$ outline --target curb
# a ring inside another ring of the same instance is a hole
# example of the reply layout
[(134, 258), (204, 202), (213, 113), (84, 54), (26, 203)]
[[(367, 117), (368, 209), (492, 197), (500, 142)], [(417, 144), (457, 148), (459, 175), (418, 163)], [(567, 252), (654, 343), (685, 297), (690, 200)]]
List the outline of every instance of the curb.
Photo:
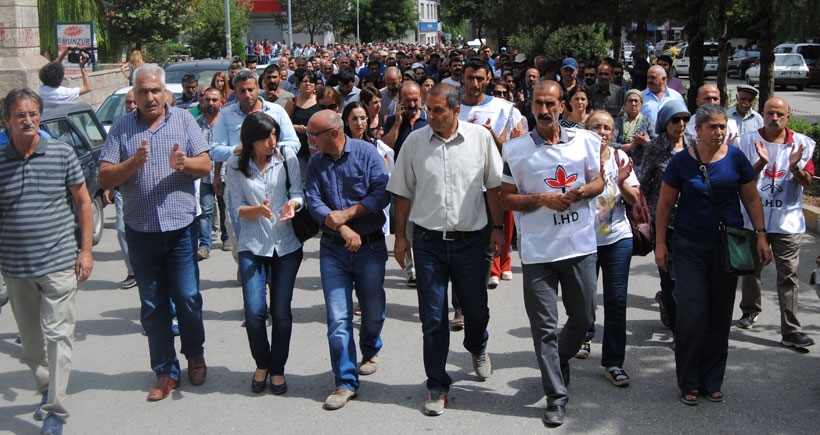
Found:
[(803, 212), (806, 223), (806, 229), (816, 234), (820, 234), (820, 208), (818, 207), (806, 204), (803, 204)]

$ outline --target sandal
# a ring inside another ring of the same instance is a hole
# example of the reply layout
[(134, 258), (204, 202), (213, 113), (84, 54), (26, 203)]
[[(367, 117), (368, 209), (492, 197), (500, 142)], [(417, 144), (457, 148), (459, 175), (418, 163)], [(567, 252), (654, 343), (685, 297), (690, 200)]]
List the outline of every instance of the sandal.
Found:
[(694, 406), (698, 404), (698, 395), (697, 391), (693, 391), (689, 392), (682, 392), (680, 398), (681, 402), (685, 404), (690, 406)]
[(624, 370), (620, 368), (616, 367), (613, 367), (606, 369), (605, 374), (606, 378), (610, 380), (613, 384), (620, 387), (625, 387), (630, 385), (630, 379)]
[(719, 391), (709, 392), (708, 391), (704, 393), (704, 395), (709, 401), (718, 403), (720, 402), (724, 402), (725, 399), (723, 393)]

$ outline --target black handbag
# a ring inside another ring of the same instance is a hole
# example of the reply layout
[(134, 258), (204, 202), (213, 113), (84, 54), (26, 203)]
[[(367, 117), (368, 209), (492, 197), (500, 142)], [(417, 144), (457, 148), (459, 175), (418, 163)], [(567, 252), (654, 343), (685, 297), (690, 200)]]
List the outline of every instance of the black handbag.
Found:
[(708, 190), (718, 223), (718, 230), (720, 235), (721, 255), (721, 259), (724, 271), (728, 274), (737, 276), (748, 275), (752, 275), (755, 270), (754, 261), (752, 256), (750, 238), (750, 231), (743, 228), (735, 228), (726, 226), (721, 217), (718, 206), (713, 193), (706, 167), (702, 162), (696, 145), (694, 149), (698, 164)]
[[(315, 236), (319, 231), (319, 225), (313, 218), (309, 212), (306, 200), (291, 220), (293, 230), (296, 237), (302, 244), (309, 239)], [(283, 161), (286, 177), (286, 190), (288, 199), (290, 199), (290, 189), (291, 185), (288, 168), (287, 161)]]

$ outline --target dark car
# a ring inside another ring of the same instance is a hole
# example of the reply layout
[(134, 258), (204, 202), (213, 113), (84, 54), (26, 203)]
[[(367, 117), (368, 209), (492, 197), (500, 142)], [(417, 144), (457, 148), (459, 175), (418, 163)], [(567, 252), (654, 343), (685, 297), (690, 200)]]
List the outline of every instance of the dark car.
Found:
[(727, 75), (728, 77), (735, 76), (741, 79), (745, 77), (746, 70), (754, 64), (761, 53), (759, 51), (741, 50), (732, 55), (728, 60), (727, 68), (728, 66)]
[(219, 59), (215, 60), (198, 60), (169, 63), (164, 67), (166, 75), (166, 84), (180, 84), (183, 77), (188, 74), (192, 74), (196, 75), (200, 85), (210, 84), (213, 75), (217, 72), (222, 72), (228, 75), (228, 71), (230, 64), (230, 60)]
[[(73, 147), (85, 175), (86, 183), (92, 203), (93, 219), (93, 242), (96, 246), (102, 237), (104, 216), (103, 214), (104, 202), (102, 198), (103, 191), (98, 182), (98, 167), (99, 157), (106, 137), (106, 133), (93, 110), (88, 104), (82, 103), (64, 104), (44, 111), (40, 120), (40, 128), (48, 133), (53, 138), (69, 144)], [(76, 231), (79, 232), (79, 225), (75, 218)]]

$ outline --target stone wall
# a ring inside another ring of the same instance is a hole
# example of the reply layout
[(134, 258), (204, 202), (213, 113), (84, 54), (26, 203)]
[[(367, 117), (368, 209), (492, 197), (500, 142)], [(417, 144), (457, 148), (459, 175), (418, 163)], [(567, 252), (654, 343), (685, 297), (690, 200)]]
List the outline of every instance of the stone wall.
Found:
[[(95, 109), (110, 95), (118, 89), (129, 85), (128, 81), (121, 72), (119, 64), (100, 64), (97, 72), (89, 72), (88, 75), (92, 90), (88, 93), (80, 96), (79, 101), (84, 102), (90, 105)], [(76, 76), (66, 77), (63, 82), (63, 86), (70, 87), (82, 87), (82, 77), (78, 75)]]

